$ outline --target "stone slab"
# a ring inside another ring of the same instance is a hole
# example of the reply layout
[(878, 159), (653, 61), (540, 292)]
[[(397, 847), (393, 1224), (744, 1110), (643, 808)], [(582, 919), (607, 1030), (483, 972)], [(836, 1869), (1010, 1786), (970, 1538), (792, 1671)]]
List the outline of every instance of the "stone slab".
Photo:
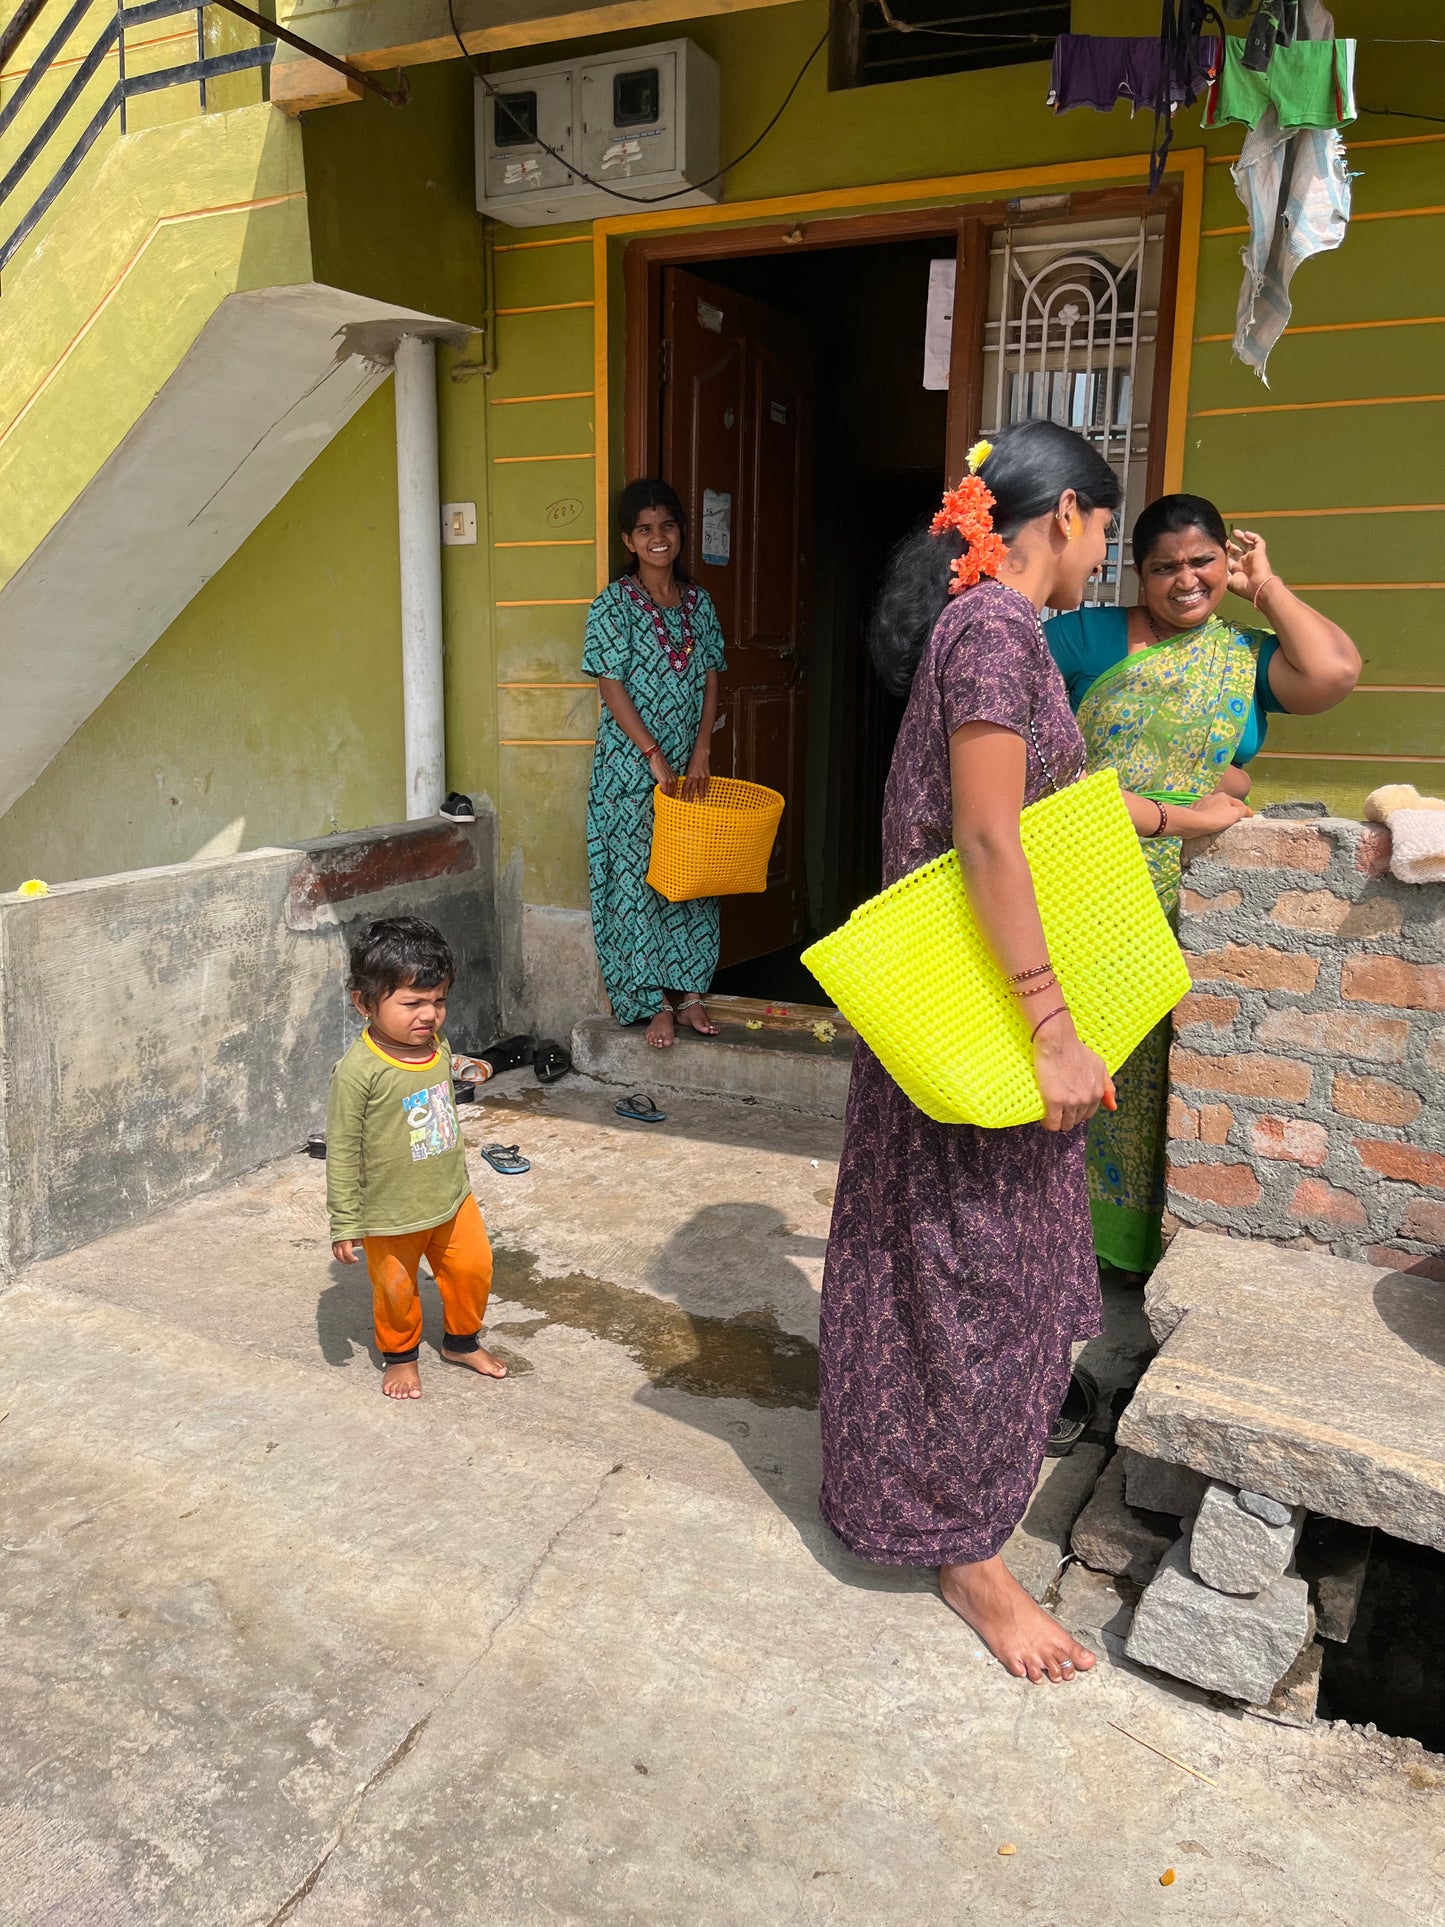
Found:
[(1348, 1641), (1353, 1628), (1366, 1578), (1374, 1532), (1344, 1522), (1315, 1518), (1308, 1520), (1296, 1554), (1296, 1569), (1311, 1587), (1320, 1636), (1341, 1644)]
[(1306, 1645), (1266, 1704), (1245, 1708), (1251, 1716), (1288, 1726), (1304, 1727), (1312, 1724), (1316, 1717), (1322, 1674), (1323, 1648), (1318, 1637)]
[(1190, 1560), (1194, 1574), (1216, 1590), (1249, 1597), (1270, 1587), (1288, 1569), (1306, 1517), (1302, 1506), (1286, 1512), (1284, 1525), (1271, 1525), (1241, 1505), (1236, 1489), (1216, 1481), (1209, 1484), (1191, 1533)]
[[(812, 1013), (812, 1020), (835, 1028), (837, 1035), (820, 1041), (808, 1025), (777, 1026), (729, 1007), (751, 1001), (717, 998), (709, 1001), (720, 1034), (708, 1040), (680, 1033), (676, 1045), (664, 1052), (646, 1045), (643, 1026), (620, 1027), (612, 1017), (590, 1016), (578, 1023), (572, 1032), (572, 1053), (577, 1070), (602, 1082), (632, 1090), (679, 1093), (694, 1097), (743, 1099), (785, 1107), (817, 1116), (842, 1119), (851, 1072), (853, 1034), (834, 1011), (819, 1006)], [(748, 1029), (748, 1021), (762, 1025), (757, 1031)]]
[(1166, 1513), (1179, 1518), (1192, 1518), (1197, 1511), (1210, 1482), (1207, 1476), (1188, 1467), (1149, 1457), (1134, 1451), (1125, 1451), (1125, 1497), (1129, 1504), (1144, 1510)]
[(1089, 1501), (1075, 1522), (1071, 1539), (1072, 1550), (1089, 1568), (1123, 1577), (1141, 1584), (1151, 1579), (1162, 1557), (1178, 1535), (1178, 1521), (1166, 1514), (1140, 1511), (1128, 1505), (1124, 1497), (1125, 1465), (1123, 1453), (1116, 1453), (1103, 1473)]
[(1140, 1591), (1131, 1581), (1095, 1571), (1077, 1561), (1068, 1564), (1060, 1578), (1051, 1610), (1066, 1630), (1097, 1651), (1102, 1646), (1113, 1658), (1122, 1656)]
[(1290, 1574), (1251, 1599), (1214, 1591), (1190, 1571), (1187, 1535), (1168, 1551), (1140, 1601), (1126, 1645), (1127, 1655), (1137, 1662), (1249, 1704), (1266, 1704), (1313, 1634), (1306, 1582)]
[(1186, 1230), (1178, 1234), (1147, 1287), (1146, 1310), (1161, 1348), (1119, 1424), (1119, 1443), (1152, 1457), (1167, 1458), (1288, 1504), (1445, 1550), (1445, 1294), (1425, 1279), (1334, 1257)]

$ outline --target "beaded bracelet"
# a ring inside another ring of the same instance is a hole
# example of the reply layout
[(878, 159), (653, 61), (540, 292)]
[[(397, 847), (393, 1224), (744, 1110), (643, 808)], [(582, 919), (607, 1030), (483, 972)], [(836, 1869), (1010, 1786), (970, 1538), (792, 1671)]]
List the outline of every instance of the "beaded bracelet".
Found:
[(1030, 1044), (1036, 1039), (1039, 1033), (1045, 1025), (1059, 1015), (1067, 1013), (1067, 1006), (1062, 1004), (1047, 1014), (1035, 1025), (1030, 1037)]
[(1047, 962), (1041, 965), (1015, 974), (1008, 979), (1010, 985), (1017, 985), (1048, 973), (1052, 970), (1052, 965)]
[(1015, 994), (1021, 998), (1026, 998), (1038, 995), (1057, 988), (1057, 981), (1051, 974), (1048, 979), (1037, 984), (1026, 988), (1015, 988)]

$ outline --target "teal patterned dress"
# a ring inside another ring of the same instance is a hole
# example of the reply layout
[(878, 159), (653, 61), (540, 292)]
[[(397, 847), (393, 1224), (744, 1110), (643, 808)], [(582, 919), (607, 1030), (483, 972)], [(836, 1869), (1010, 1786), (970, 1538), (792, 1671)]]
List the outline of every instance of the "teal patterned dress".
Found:
[[(662, 1009), (664, 989), (705, 994), (716, 970), (719, 948), (719, 915), (717, 898), (670, 903), (646, 883), (652, 841), (654, 780), (643, 756), (603, 705), (599, 724), (587, 810), (588, 866), (594, 934), (601, 972), (613, 1013), (622, 1025), (649, 1019)], [(632, 576), (612, 582), (592, 603), (587, 623), (583, 673), (620, 681), (673, 770), (681, 776), (690, 760), (701, 722), (707, 671), (725, 671), (723, 638), (712, 600), (697, 584), (684, 584), (681, 609), (660, 610)]]

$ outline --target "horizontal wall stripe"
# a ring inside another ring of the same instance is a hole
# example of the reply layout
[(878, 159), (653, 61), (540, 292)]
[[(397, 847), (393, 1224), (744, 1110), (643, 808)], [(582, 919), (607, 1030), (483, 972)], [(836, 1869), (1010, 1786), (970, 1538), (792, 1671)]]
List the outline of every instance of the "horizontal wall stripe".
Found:
[[(1351, 216), (1351, 225), (1365, 222), (1445, 215), (1445, 205), (1430, 205), (1416, 208), (1408, 208), (1360, 213)], [(1250, 231), (1247, 224), (1201, 230), (1201, 238), (1220, 238), (1230, 236), (1247, 235)]]
[[(1283, 333), (1287, 336), (1420, 326), (1445, 325), (1445, 316), (1407, 316), (1397, 318), (1314, 324), (1303, 324), (1287, 328)], [(1231, 342), (1234, 337), (1232, 331), (1195, 336), (1195, 344)]]
[(552, 237), (515, 243), (496, 243), (493, 248), (494, 253), (522, 251), (571, 245), (591, 245), (591, 232), (582, 235), (562, 237)]
[(500, 681), (495, 685), (499, 689), (538, 690), (558, 689), (567, 690), (593, 689), (596, 685), (590, 682), (546, 682)]
[(1191, 411), (1191, 420), (1225, 416), (1270, 414), (1340, 408), (1445, 402), (1445, 394), (1364, 397), (1209, 408)]
[(489, 396), (490, 403), (495, 406), (518, 405), (576, 399), (591, 399), (594, 393), (592, 389), (578, 391), (566, 391), (555, 393), (504, 397), (498, 396)]
[(1336, 592), (1404, 590), (1445, 590), (1445, 581), (1379, 581), (1346, 583), (1304, 582), (1292, 585), (1297, 592)]
[(499, 747), (595, 747), (595, 737), (584, 739), (499, 739)]
[(1357, 684), (1352, 694), (1356, 695), (1366, 693), (1412, 693), (1445, 694), (1445, 685), (1383, 685)]
[(595, 451), (589, 450), (573, 453), (502, 456), (492, 457), (495, 465), (510, 465), (539, 462), (576, 461), (591, 461), (595, 459)]
[[(1395, 137), (1385, 137), (1348, 142), (1348, 149), (1350, 153), (1371, 149), (1380, 149), (1438, 143), (1445, 140), (1445, 133), (1439, 134), (1423, 134)], [(1241, 157), (1237, 152), (1233, 154), (1208, 156), (1206, 165), (1231, 165)]]
[(580, 538), (495, 541), (491, 546), (495, 549), (573, 547), (594, 548), (595, 544), (593, 537)]
[(496, 600), (493, 605), (498, 608), (518, 608), (575, 606), (590, 607), (593, 598), (588, 597), (580, 598), (548, 598), (509, 600)]
[(592, 309), (595, 305), (592, 299), (565, 302), (509, 307), (498, 307), (494, 312), (499, 317), (510, 317), (570, 310)]
[(1408, 504), (1364, 505), (1352, 507), (1334, 507), (1307, 509), (1286, 509), (1243, 511), (1228, 511), (1225, 516), (1226, 521), (1241, 522), (1264, 519), (1303, 519), (1318, 517), (1411, 513), (1445, 513), (1445, 503), (1433, 504)]
[(1445, 756), (1396, 756), (1387, 750), (1372, 752), (1329, 752), (1296, 750), (1292, 751), (1259, 751), (1254, 760), (1350, 762), (1414, 764), (1445, 764)]

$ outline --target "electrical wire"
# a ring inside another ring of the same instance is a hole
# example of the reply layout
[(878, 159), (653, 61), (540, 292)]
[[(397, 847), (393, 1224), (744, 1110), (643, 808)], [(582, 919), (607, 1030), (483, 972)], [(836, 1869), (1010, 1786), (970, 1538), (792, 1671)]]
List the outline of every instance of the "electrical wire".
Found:
[[(529, 136), (528, 144), (537, 146), (566, 169), (570, 175), (612, 198), (633, 205), (652, 207), (688, 196), (719, 181), (755, 151), (778, 124), (810, 68), (829, 40), (840, 0), (832, 0), (825, 30), (802, 64), (774, 114), (752, 142), (710, 176), (667, 193), (655, 195), (630, 194), (617, 189), (579, 169), (560, 152), (539, 137), (507, 103), (506, 95), (493, 85), (488, 75), (477, 66), (458, 29), (454, 0), (447, 0), (449, 20), (462, 57), (485, 91), (518, 131)], [(856, 4), (856, 0), (841, 0), (843, 6)]]

